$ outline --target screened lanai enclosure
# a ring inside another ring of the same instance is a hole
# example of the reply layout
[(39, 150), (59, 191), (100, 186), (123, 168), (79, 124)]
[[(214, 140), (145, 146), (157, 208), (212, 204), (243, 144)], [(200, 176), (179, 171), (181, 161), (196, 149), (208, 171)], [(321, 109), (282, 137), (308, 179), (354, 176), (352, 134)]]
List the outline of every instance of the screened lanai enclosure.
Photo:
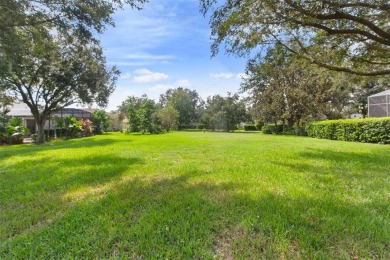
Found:
[[(69, 116), (73, 116), (77, 119), (92, 119), (94, 109), (86, 108), (63, 108), (50, 114), (45, 124), (45, 130), (53, 130), (55, 127), (56, 119), (61, 118), (65, 118)], [(22, 120), (22, 124), (29, 129), (29, 134), (35, 134), (37, 129), (35, 120), (30, 110), (26, 104), (22, 103), (16, 103), (10, 110), (10, 111), (7, 115), (14, 117), (20, 117)]]
[(387, 91), (384, 91), (368, 97), (368, 116), (371, 117), (389, 117), (390, 115), (390, 90), (385, 90)]

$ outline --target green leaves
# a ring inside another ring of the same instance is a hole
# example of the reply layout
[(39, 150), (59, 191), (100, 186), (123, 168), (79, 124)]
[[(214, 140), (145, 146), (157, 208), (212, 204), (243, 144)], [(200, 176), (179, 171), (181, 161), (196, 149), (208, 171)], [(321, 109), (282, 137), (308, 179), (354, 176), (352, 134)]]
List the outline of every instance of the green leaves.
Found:
[(315, 122), (307, 126), (307, 131), (308, 135), (312, 137), (326, 139), (346, 141), (363, 142), (390, 144), (390, 118), (370, 118), (366, 119), (360, 119), (338, 120), (332, 120), (319, 122)]
[(231, 0), (221, 1), (201, 0), (202, 13), (212, 12), (210, 23), (212, 31), (212, 54), (217, 55), (220, 44), (225, 44), (226, 51), (240, 56), (252, 53), (264, 54), (263, 49), (276, 44), (283, 44), (291, 53), (321, 67), (331, 70), (366, 76), (385, 75), (390, 74), (390, 70), (388, 66), (390, 58), (390, 44), (388, 0), (368, 0), (363, 3), (355, 2), (345, 3), (341, 1), (298, 1), (288, 0), (284, 1), (266, 0), (259, 1), (245, 0)]
[(102, 134), (103, 132), (107, 132), (109, 127), (111, 123), (111, 120), (108, 114), (103, 110), (95, 110), (93, 113), (93, 117), (92, 121), (94, 128), (94, 133), (97, 134)]

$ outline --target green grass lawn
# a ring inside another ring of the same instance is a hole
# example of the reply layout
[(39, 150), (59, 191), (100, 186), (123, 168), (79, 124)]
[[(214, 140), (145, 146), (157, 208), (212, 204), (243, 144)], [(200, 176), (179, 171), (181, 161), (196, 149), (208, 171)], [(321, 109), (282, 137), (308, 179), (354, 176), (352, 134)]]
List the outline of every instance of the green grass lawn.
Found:
[(308, 258), (325, 259), (371, 258), (390, 259), (390, 146), (332, 141), (298, 137), (242, 133), (177, 132), (161, 135), (134, 135), (112, 134), (40, 145), (0, 146), (0, 259), (29, 258), (57, 259), (68, 258), (132, 258), (139, 259), (162, 258), (176, 259), (201, 258), (211, 259)]

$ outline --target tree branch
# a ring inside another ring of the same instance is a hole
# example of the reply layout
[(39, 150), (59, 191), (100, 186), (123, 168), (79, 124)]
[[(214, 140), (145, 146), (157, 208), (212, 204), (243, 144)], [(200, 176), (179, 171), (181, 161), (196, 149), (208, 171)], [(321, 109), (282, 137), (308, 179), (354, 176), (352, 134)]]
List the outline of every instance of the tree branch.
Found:
[(390, 33), (387, 32), (381, 29), (377, 26), (371, 22), (361, 17), (353, 16), (353, 15), (338, 11), (336, 11), (332, 14), (327, 15), (315, 13), (310, 12), (310, 10), (305, 9), (292, 1), (293, 0), (285, 0), (288, 5), (299, 13), (300, 13), (309, 17), (321, 20), (350, 20), (365, 26), (377, 34), (377, 35), (386, 39), (390, 39)]
[(296, 42), (304, 53), (298, 52), (291, 48), (287, 45), (281, 41), (275, 36), (273, 35), (276, 41), (284, 47), (289, 51), (297, 55), (302, 58), (303, 58), (320, 67), (322, 67), (333, 71), (344, 72), (361, 76), (375, 76), (386, 75), (390, 74), (390, 69), (381, 70), (368, 72), (366, 71), (361, 71), (352, 69), (345, 67), (335, 66), (327, 64), (323, 62), (321, 62), (316, 59), (306, 51), (306, 49), (301, 42), (297, 39), (295, 39)]
[(330, 35), (334, 35), (338, 34), (345, 35), (356, 34), (364, 36), (372, 40), (385, 45), (390, 46), (390, 41), (374, 35), (366, 31), (357, 29), (346, 29), (338, 30), (332, 29), (321, 24), (316, 23), (312, 22), (305, 22), (293, 19), (292, 21), (296, 23), (305, 27), (312, 27), (324, 30), (325, 31)]

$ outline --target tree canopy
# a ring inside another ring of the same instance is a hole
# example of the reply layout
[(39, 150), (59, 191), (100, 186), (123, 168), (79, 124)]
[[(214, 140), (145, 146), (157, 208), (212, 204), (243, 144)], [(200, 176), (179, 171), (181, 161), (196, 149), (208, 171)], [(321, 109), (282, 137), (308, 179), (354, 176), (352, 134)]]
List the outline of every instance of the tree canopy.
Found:
[(42, 26), (30, 27), (30, 33), (26, 36), (23, 32), (19, 32), (18, 40), (24, 44), (29, 44), (29, 48), (21, 50), (12, 56), (13, 63), (0, 62), (4, 66), (0, 71), (0, 84), (29, 107), (38, 125), (39, 142), (43, 142), (43, 129), (46, 119), (51, 112), (76, 103), (90, 104), (95, 103), (104, 107), (108, 102), (108, 98), (114, 89), (114, 84), (117, 78), (118, 72), (115, 68), (107, 68), (104, 56), (100, 47), (93, 43), (85, 45), (80, 45), (77, 39), (61, 34), (51, 35), (49, 28)]
[(160, 95), (160, 103), (162, 107), (166, 107), (170, 105), (179, 112), (179, 116), (177, 121), (179, 129), (189, 125), (192, 123), (196, 123), (199, 119), (199, 108), (202, 104), (202, 101), (198, 93), (194, 90), (180, 87), (176, 89), (171, 89), (167, 90), (165, 94)]
[(346, 72), (363, 76), (373, 76), (390, 74), (390, 5), (387, 0), (346, 1), (334, 0), (322, 0), (318, 1), (300, 0), (226, 0), (222, 2), (215, 0), (200, 0), (203, 13), (212, 10), (211, 24), (213, 41), (212, 48), (213, 56), (217, 53), (221, 44), (225, 44), (226, 52), (243, 55), (253, 52), (264, 53), (263, 49), (278, 43), (284, 45), (290, 52), (319, 66), (330, 70)]
[(219, 129), (223, 129), (224, 131), (228, 131), (235, 130), (237, 125), (242, 122), (246, 122), (251, 121), (249, 114), (247, 113), (246, 104), (244, 100), (240, 99), (239, 94), (234, 94), (228, 93), (226, 97), (220, 95), (216, 95), (208, 97), (206, 102), (205, 109), (202, 116), (201, 121), (203, 123), (210, 129), (214, 130)]
[(15, 43), (12, 38), (14, 29), (16, 28), (27, 31), (32, 27), (43, 25), (49, 26), (63, 33), (78, 34), (80, 38), (92, 39), (94, 32), (102, 33), (105, 29), (107, 25), (115, 25), (111, 15), (118, 9), (121, 8), (126, 4), (134, 8), (140, 8), (147, 0), (74, 0), (64, 1), (36, 0), (32, 1), (28, 0), (0, 0), (0, 47), (11, 47)]
[(75, 103), (94, 104), (105, 106), (108, 102), (108, 98), (114, 89), (114, 84), (119, 72), (114, 68), (108, 68), (102, 50), (96, 37), (96, 33), (102, 33), (107, 25), (113, 25), (112, 14), (125, 4), (138, 8), (148, 0), (111, 0), (61, 1), (39, 0), (32, 1), (24, 0), (0, 0), (0, 88), (28, 105), (37, 123), (39, 137), (37, 142), (44, 142), (44, 124), (50, 112)]
[(285, 124), (291, 127), (295, 124), (299, 126), (301, 122), (316, 119), (334, 119), (343, 117), (343, 111), (349, 104), (352, 99), (350, 95), (352, 84), (348, 82), (344, 74), (340, 75), (323, 69), (310, 66), (293, 55), (280, 45), (276, 45), (274, 49), (269, 49), (264, 57), (260, 61), (256, 59), (250, 61), (247, 68), (249, 76), (242, 84), (242, 90), (248, 92), (254, 107), (257, 111), (261, 121), (270, 122), (276, 122), (281, 121)]

